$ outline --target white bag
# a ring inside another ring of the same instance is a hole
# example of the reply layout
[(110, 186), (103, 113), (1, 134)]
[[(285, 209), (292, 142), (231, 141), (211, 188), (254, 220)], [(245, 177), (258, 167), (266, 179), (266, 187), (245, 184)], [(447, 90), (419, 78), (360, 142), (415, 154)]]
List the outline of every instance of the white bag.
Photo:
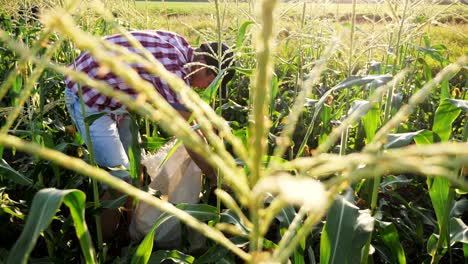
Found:
[[(175, 204), (184, 203), (195, 204), (199, 202), (199, 197), (201, 189), (201, 177), (202, 173), (200, 169), (190, 157), (184, 146), (180, 145), (161, 167), (161, 164), (175, 145), (176, 141), (174, 140), (169, 142), (153, 155), (144, 158), (142, 162), (151, 178), (151, 182), (149, 186), (149, 191), (153, 193), (159, 191), (161, 195), (167, 197), (169, 202)], [(163, 212), (156, 208), (141, 201), (139, 201), (132, 216), (132, 220), (129, 227), (129, 233), (132, 240), (141, 240), (149, 231), (158, 218)], [(154, 240), (158, 248), (169, 248), (180, 247), (182, 242), (181, 235), (181, 226), (179, 220), (173, 217), (159, 226), (156, 230)], [(191, 237), (192, 232), (188, 232), (188, 240), (197, 244), (194, 240), (200, 240), (200, 237)]]

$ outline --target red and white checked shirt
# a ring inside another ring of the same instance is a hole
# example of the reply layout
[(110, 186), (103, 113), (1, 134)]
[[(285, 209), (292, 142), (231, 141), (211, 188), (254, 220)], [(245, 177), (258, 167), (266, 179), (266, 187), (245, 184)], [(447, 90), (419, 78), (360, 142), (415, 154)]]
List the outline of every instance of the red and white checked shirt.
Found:
[[(188, 63), (192, 62), (194, 57), (194, 49), (187, 42), (184, 38), (172, 32), (147, 30), (149, 31), (136, 31), (130, 32), (141, 44), (148, 51), (169, 71), (175, 74), (186, 81), (187, 85), (189, 85), (188, 79), (184, 78), (191, 72), (189, 68), (183, 67)], [(99, 63), (87, 52), (83, 52), (74, 62), (68, 66), (77, 70), (85, 73), (93, 79), (102, 80), (106, 82), (115, 89), (117, 89), (130, 95), (136, 97), (137, 92), (123, 80), (112, 73), (102, 74)], [(113, 99), (102, 94), (97, 90), (87, 86), (82, 85), (83, 98), (86, 105), (100, 110), (113, 110), (123, 107), (120, 103)], [(141, 65), (131, 64), (131, 67), (135, 69), (139, 74), (141, 78), (153, 84), (156, 90), (172, 105), (180, 105), (181, 103), (177, 95), (169, 88), (168, 84), (157, 76), (148, 73)], [(123, 35), (113, 35), (104, 38), (106, 41), (123, 46), (132, 52), (139, 53), (131, 45)], [(66, 77), (65, 82), (66, 86), (78, 96), (78, 85)]]

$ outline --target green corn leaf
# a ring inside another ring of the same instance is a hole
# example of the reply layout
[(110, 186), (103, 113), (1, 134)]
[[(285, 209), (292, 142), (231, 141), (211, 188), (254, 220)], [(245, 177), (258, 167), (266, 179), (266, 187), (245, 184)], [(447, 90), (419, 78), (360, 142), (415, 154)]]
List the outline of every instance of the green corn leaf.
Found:
[(86, 123), (89, 127), (90, 126), (99, 118), (108, 114), (113, 114), (118, 115), (123, 114), (127, 114), (127, 112), (125, 110), (121, 109), (115, 109), (117, 110), (109, 111), (103, 111), (90, 115), (86, 116), (86, 118), (84, 119), (85, 125)]
[[(296, 214), (295, 208), (290, 205), (288, 205), (281, 209), (280, 213), (275, 217), (279, 221), (281, 229), (281, 232), (284, 233), (291, 224)], [(293, 254), (293, 263), (297, 264), (300, 263), (304, 263), (305, 240), (303, 240), (294, 251)]]
[(292, 263), (297, 264), (304, 264), (305, 262), (305, 258), (304, 253), (306, 244), (306, 240), (305, 238), (301, 240), (301, 241), (293, 253)]
[(309, 107), (314, 108), (316, 104), (317, 104), (319, 100), (316, 99), (306, 98), (304, 105), (304, 107)]
[(149, 233), (148, 233), (138, 247), (133, 257), (132, 256), (131, 264), (144, 264), (148, 263), (149, 259), (150, 259), (153, 248), (155, 231), (156, 231), (157, 227), (166, 221), (172, 216), (166, 213), (163, 213), (156, 221)]
[(138, 186), (139, 184), (140, 171), (141, 161), (141, 149), (139, 141), (139, 128), (135, 116), (131, 116), (130, 125), (130, 130), (132, 138), (131, 139), (131, 144), (128, 150), (130, 167), (129, 169), (132, 182), (134, 186)]
[(368, 75), (370, 76), (359, 77), (361, 78), (352, 77), (348, 78), (332, 88), (325, 92), (318, 101), (314, 103), (314, 112), (305, 136), (301, 143), (296, 157), (300, 157), (303, 152), (308, 140), (314, 129), (315, 121), (319, 115), (323, 106), (325, 103), (329, 95), (336, 91), (341, 90), (345, 88), (350, 88), (354, 86), (362, 86), (371, 83), (378, 83), (379, 85), (383, 85), (392, 79), (392, 76), (388, 75)]
[(309, 236), (307, 239), (307, 247), (306, 249), (308, 258), (306, 259), (307, 263), (312, 264), (316, 264), (315, 255), (313, 247), (314, 243), (313, 242), (313, 236)]
[(446, 99), (446, 101), (447, 101), (455, 107), (456, 107), (460, 109), (464, 112), (468, 112), (468, 100), (450, 99)]
[(468, 260), (468, 243), (464, 243), (463, 246), (463, 250), (465, 262), (465, 264)]
[(245, 38), (246, 32), (249, 25), (256, 24), (252, 21), (246, 21), (240, 26), (237, 38), (236, 45), (236, 49), (239, 49), (241, 46)]
[(243, 68), (234, 66), (229, 68), (231, 68), (231, 69), (235, 70), (235, 71), (247, 76), (251, 76), (254, 72), (254, 70), (253, 69)]
[(98, 113), (86, 116), (86, 118), (84, 120), (85, 124), (88, 124), (86, 125), (91, 126), (95, 121), (103, 116), (107, 115), (110, 112), (106, 111), (100, 111), (102, 112), (98, 112)]
[(457, 201), (456, 201), (450, 213), (450, 217), (458, 217), (462, 216), (464, 212), (468, 212), (468, 199), (464, 198), (461, 199)]
[(92, 241), (86, 225), (84, 217), (85, 210), (85, 194), (79, 190), (60, 190), (52, 188), (47, 188), (40, 191), (34, 196), (26, 222), (25, 226), (19, 238), (14, 245), (9, 255), (7, 262), (12, 264), (23, 263), (27, 263), (28, 257), (35, 245), (38, 238), (51, 222), (56, 212), (63, 202), (68, 206), (75, 226), (76, 233), (80, 243), (84, 257), (87, 263), (96, 263), (95, 255)]
[[(269, 155), (264, 155), (262, 161), (263, 164), (267, 165), (271, 162), (276, 162), (278, 164), (282, 164), (286, 162), (286, 160), (281, 157)], [(275, 138), (274, 136), (270, 134), (271, 138)]]
[[(339, 90), (345, 88), (350, 88), (354, 86), (362, 86), (373, 82), (377, 82), (381, 84), (385, 84), (386, 83), (392, 79), (391, 75), (385, 74), (387, 75), (370, 75), (362, 77), (350, 77), (343, 81), (339, 84), (331, 89), (332, 91)], [(328, 96), (329, 92), (327, 92)]]
[(450, 96), (450, 92), (449, 81), (447, 80), (443, 80), (440, 85), (441, 86), (440, 99), (441, 104), (443, 101), (444, 100), (449, 98)]
[(405, 186), (413, 182), (413, 179), (408, 179), (406, 176), (402, 175), (395, 176), (391, 175), (385, 177), (381, 183), (379, 187), (383, 189), (391, 186), (392, 189), (396, 189), (396, 188)]
[(8, 178), (18, 184), (22, 185), (31, 186), (32, 184), (32, 180), (23, 175), (9, 166), (9, 165), (5, 160), (1, 159), (0, 162), (0, 175), (2, 175)]
[[(236, 263), (231, 254), (227, 249), (218, 244), (216, 244), (195, 260), (194, 264), (217, 263), (232, 263), (232, 264)], [(239, 247), (244, 247), (248, 245), (248, 239), (241, 237), (233, 237), (229, 239), (229, 240)]]
[(424, 144), (431, 144), (436, 143), (441, 141), (438, 135), (432, 131), (424, 130), (418, 130), (420, 131), (403, 133), (393, 134), (388, 134), (387, 139), (387, 143), (385, 146), (386, 149), (403, 147), (413, 143), (413, 140), (417, 144), (421, 145)]
[[(382, 261), (384, 263), (388, 263), (395, 264), (396, 262), (396, 261), (392, 254), (385, 246), (386, 245), (379, 244), (375, 244), (377, 245), (373, 245), (375, 252), (374, 254), (379, 257)], [(371, 259), (367, 260), (372, 264)]]
[[(450, 185), (448, 179), (443, 177), (436, 177), (432, 179), (427, 179), (427, 183), (430, 197), (437, 219), (439, 231), (439, 237), (432, 236), (428, 241), (427, 248), (432, 257), (432, 261), (438, 262), (445, 252), (445, 248), (449, 246), (448, 243), (450, 239), (449, 226), (449, 215), (454, 203), (454, 190), (450, 188)], [(444, 99), (437, 109), (434, 118), (434, 122), (432, 131), (439, 137), (442, 142), (445, 142), (449, 140), (452, 133), (452, 124), (460, 114), (462, 111), (466, 111), (466, 102), (462, 100)], [(416, 143), (420, 144), (431, 143), (426, 137), (424, 141), (417, 141)], [(435, 245), (431, 244), (435, 241), (437, 241)]]
[[(354, 112), (359, 110), (363, 107), (364, 107), (370, 103), (369, 101), (365, 100), (360, 100), (358, 99), (353, 101), (347, 115), (349, 116), (354, 113)], [(368, 109), (366, 112), (364, 112), (360, 113), (359, 118), (361, 118), (366, 115), (369, 111)], [(355, 125), (354, 123), (353, 125)]]
[(280, 224), (280, 226), (285, 228), (289, 227), (293, 220), (296, 215), (296, 213), (295, 209), (291, 206), (290, 205), (282, 208), (280, 212), (276, 217)]
[[(353, 101), (348, 111), (348, 116), (352, 114), (352, 113), (369, 104), (369, 102), (370, 101), (357, 99)], [(360, 117), (361, 117), (367, 113), (368, 112), (364, 112)]]
[[(464, 100), (446, 99), (441, 102), (435, 113), (433, 128), (432, 131), (439, 136), (442, 142), (448, 141), (452, 132), (452, 124), (460, 114), (463, 111), (468, 112), (468, 101)], [(429, 191), (439, 224), (440, 229), (444, 228), (441, 225), (444, 220), (447, 225), (448, 217), (446, 207), (451, 207), (448, 203), (454, 202), (447, 200), (450, 192), (450, 186), (447, 179), (438, 177), (434, 179), (428, 179), (427, 182), (429, 187)]]
[(11, 90), (14, 94), (16, 96), (12, 96), (13, 100), (13, 106), (17, 106), (18, 104), (18, 100), (19, 100), (17, 95), (19, 95), (23, 87), (23, 76), (19, 75), (18, 75), (13, 83), (12, 82)]
[(217, 263), (226, 257), (226, 255), (230, 255), (228, 250), (225, 248), (219, 245), (215, 245), (209, 249), (203, 255), (196, 259), (195, 264), (216, 263)]
[(279, 91), (279, 87), (280, 83), (277, 76), (275, 74), (272, 78), (271, 82), (271, 86), (270, 105), (270, 115), (272, 114), (275, 109), (275, 101)]
[(180, 204), (176, 206), (177, 208), (184, 211), (197, 219), (197, 220), (202, 221), (210, 221), (216, 219), (218, 216), (216, 207), (206, 204)]
[(468, 108), (468, 101), (460, 100), (448, 99), (444, 99), (441, 103), (437, 109), (435, 114), (433, 128), (433, 132), (437, 133), (441, 139), (442, 142), (448, 141), (452, 131), (452, 124), (460, 114), (462, 110), (466, 112)]
[(325, 142), (328, 137), (329, 132), (331, 131), (331, 127), (330, 122), (332, 118), (332, 107), (329, 106), (325, 104), (323, 107), (321, 112), (320, 113), (320, 119), (323, 125), (321, 126), (322, 130), (322, 131), (319, 136), (319, 144)]
[(22, 220), (25, 218), (25, 214), (22, 213), (19, 209), (20, 208), (15, 207), (2, 205), (2, 207), (0, 207), (0, 215), (7, 214), (13, 217), (15, 217)]
[(87, 228), (85, 220), (85, 202), (86, 198), (85, 194), (81, 191), (77, 190), (63, 190), (64, 193), (71, 191), (65, 195), (63, 200), (65, 204), (69, 207), (75, 226), (77, 236), (79, 240), (82, 251), (85, 257), (86, 263), (96, 263), (94, 249), (91, 236)]
[(397, 257), (398, 261), (399, 264), (406, 264), (406, 259), (405, 252), (401, 244), (399, 237), (398, 232), (394, 224), (390, 222), (385, 222), (379, 221), (379, 227), (378, 231), (381, 236), (384, 243), (387, 248), (389, 248), (393, 255)]
[(417, 45), (414, 45), (416, 49), (431, 57), (433, 59), (437, 61), (442, 64), (444, 64), (448, 62), (447, 59), (445, 59), (441, 53), (441, 50), (433, 48), (434, 47), (427, 48), (421, 47)]
[[(362, 122), (366, 135), (366, 141), (368, 142), (372, 141), (373, 137), (374, 137), (377, 130), (380, 126), (381, 125), (380, 114), (379, 106), (378, 104), (374, 104), (372, 108), (366, 113), (365, 112), (362, 118)], [(361, 103), (360, 107), (361, 107), (365, 104)], [(364, 102), (369, 102), (367, 101), (361, 101)]]
[(346, 192), (345, 196), (338, 196), (334, 203), (328, 212), (327, 217), (327, 221), (323, 229), (320, 244), (320, 263), (328, 264), (335, 263), (345, 264), (348, 263), (359, 263), (361, 256), (361, 250), (368, 239), (373, 229), (374, 218), (370, 215), (368, 210), (364, 211), (360, 211), (358, 207), (353, 204), (353, 190)]
[[(436, 177), (433, 179), (427, 179), (427, 183), (430, 197), (436, 215), (439, 232), (439, 236), (437, 239), (433, 238), (428, 240), (428, 246), (427, 246), (430, 251), (427, 251), (433, 256), (433, 260), (441, 257), (445, 252), (444, 248), (445, 248), (449, 239), (449, 225), (448, 225), (450, 210), (449, 208), (452, 208), (454, 201), (454, 191), (450, 187), (450, 185), (447, 179), (443, 177)], [(429, 243), (435, 241), (433, 240), (437, 241), (435, 248)]]
[(234, 211), (227, 209), (229, 210), (226, 210), (220, 214), (220, 222), (223, 223), (228, 223), (233, 225), (240, 231), (244, 234), (248, 234), (250, 230), (244, 225), (240, 219), (240, 218)]
[(204, 101), (206, 102), (210, 102), (216, 98), (217, 92), (222, 82), (223, 77), (225, 72), (225, 70), (221, 70), (213, 81), (203, 92), (201, 96)]
[(132, 147), (130, 147), (128, 151), (129, 165), (130, 168), (129, 169), (131, 179), (134, 186), (138, 186), (139, 171), (139, 167), (138, 156), (141, 156), (137, 154), (136, 156), (134, 153), (134, 148)]
[(375, 220), (373, 216), (371, 216), (369, 208), (365, 210), (358, 210), (358, 215), (356, 220), (354, 224), (353, 235), (351, 241), (351, 246), (350, 251), (348, 254), (348, 263), (357, 263), (361, 261), (364, 253), (366, 258), (368, 252), (362, 252), (362, 250), (365, 245), (370, 238), (374, 228), (374, 222)]
[[(453, 246), (454, 244), (459, 242), (464, 244), (464, 248), (468, 243), (468, 226), (464, 223), (462, 219), (453, 217), (450, 221), (450, 246)], [(440, 236), (436, 234), (431, 234), (428, 240), (427, 245), (427, 251), (432, 255), (436, 254), (437, 248), (437, 243), (440, 238)], [(447, 245), (444, 243), (444, 249), (447, 249)]]
[(399, 92), (395, 92), (392, 97), (392, 101), (391, 103), (393, 108), (395, 109), (399, 109), (401, 106), (403, 102), (403, 93)]
[(190, 264), (194, 262), (194, 257), (183, 253), (179, 251), (175, 250), (160, 250), (151, 254), (151, 256), (148, 263), (153, 264), (157, 264), (161, 263), (166, 260), (171, 260), (172, 262), (170, 263), (177, 263)]
[(450, 222), (450, 243), (452, 247), (455, 243), (460, 242), (466, 244), (468, 243), (468, 226), (464, 223), (462, 219), (458, 218), (452, 218)]
[(440, 177), (435, 178), (427, 181), (430, 195), (434, 208), (440, 229), (444, 228), (442, 225), (444, 218), (448, 218), (448, 214), (446, 217), (446, 208), (448, 201), (450, 189), (450, 185), (447, 179)]
[(427, 246), (427, 251), (430, 255), (434, 255), (436, 253), (437, 245), (438, 238), (439, 236), (435, 234), (431, 234), (427, 242), (426, 248)]
[(387, 149), (394, 148), (398, 148), (406, 146), (412, 143), (415, 137), (420, 134), (426, 131), (424, 130), (418, 130), (420, 131), (404, 133), (392, 134), (388, 134), (387, 139), (387, 143), (384, 147)]
[(425, 77), (428, 80), (432, 80), (433, 78), (432, 74), (431, 67), (426, 61), (426, 60), (420, 57), (420, 58), (417, 59), (417, 62), (421, 64), (423, 68), (424, 79)]
[(122, 206), (126, 203), (128, 199), (128, 195), (126, 194), (112, 200), (109, 200), (101, 201), (101, 205), (103, 208), (116, 209), (120, 208)]
[(431, 144), (435, 143), (440, 142), (440, 137), (435, 133), (431, 131), (425, 130), (420, 133), (416, 134), (414, 138), (415, 143), (419, 145)]
[[(150, 231), (145, 237), (138, 247), (135, 254), (132, 258), (131, 264), (145, 264), (149, 261), (153, 247), (154, 241), (154, 236), (157, 229), (160, 225), (174, 216), (170, 215), (164, 212), (156, 221)], [(180, 204), (175, 207), (188, 213), (200, 221), (208, 221), (213, 220), (217, 218), (217, 211), (216, 207), (204, 204)]]
[[(297, 213), (293, 206), (289, 205), (288, 205), (284, 207), (283, 207), (275, 217), (276, 220), (278, 220), (280, 228), (281, 228), (280, 231), (285, 231), (291, 224)], [(274, 200), (274, 196), (270, 195), (269, 196), (265, 202), (269, 203)]]
[(81, 148), (82, 146), (78, 144), (74, 143), (69, 143), (63, 142), (65, 143), (61, 143), (54, 146), (53, 149), (54, 149), (63, 153), (65, 153), (65, 151), (71, 147), (76, 148)]
[(152, 153), (163, 146), (163, 145), (167, 143), (170, 139), (164, 138), (157, 136), (151, 137), (147, 136), (143, 136), (142, 138), (143, 144), (142, 142), (142, 147)]

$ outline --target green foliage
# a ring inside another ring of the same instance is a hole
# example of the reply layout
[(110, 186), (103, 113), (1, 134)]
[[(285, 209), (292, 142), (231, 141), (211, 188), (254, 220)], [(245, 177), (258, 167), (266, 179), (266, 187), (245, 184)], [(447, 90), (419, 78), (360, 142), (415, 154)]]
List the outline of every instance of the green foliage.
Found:
[(344, 196), (338, 196), (334, 203), (328, 212), (327, 217), (327, 222), (324, 227), (321, 237), (320, 246), (320, 263), (355, 263), (360, 262), (363, 254), (365, 257), (368, 253), (362, 250), (372, 231), (374, 226), (374, 218), (370, 216), (369, 211), (360, 211), (358, 207), (353, 204), (353, 198), (352, 191), (348, 191)]
[(400, 264), (405, 264), (406, 262), (405, 251), (401, 244), (396, 226), (393, 223), (389, 222), (382, 222), (378, 221), (379, 227), (379, 236), (380, 234), (385, 245), (389, 248), (392, 253), (392, 256), (396, 256), (397, 262)]
[[(132, 264), (146, 264), (150, 259), (154, 259), (148, 263), (155, 263), (155, 259), (159, 260), (170, 259), (174, 260), (177, 259), (182, 261), (182, 259), (176, 256), (177, 251), (168, 252), (164, 251), (156, 252), (155, 255), (151, 253), (153, 248), (153, 244), (155, 233), (160, 225), (166, 221), (167, 221), (175, 216), (168, 214), (162, 214), (156, 221), (150, 231), (145, 237), (138, 247), (132, 259)], [(217, 218), (216, 209), (215, 207), (203, 204), (180, 204), (176, 207), (182, 210), (191, 215), (200, 221), (208, 221), (213, 220)], [(183, 253), (182, 256), (186, 256)], [(186, 263), (185, 261), (180, 263)]]
[(164, 251), (160, 250), (153, 253), (152, 253), (148, 263), (152, 264), (156, 264), (161, 263), (165, 260), (170, 260), (174, 263), (177, 263), (190, 264), (194, 263), (194, 257), (185, 254), (181, 252), (176, 250), (172, 250), (170, 251), (168, 250)]
[(28, 258), (35, 244), (37, 239), (52, 220), (57, 211), (63, 202), (69, 208), (76, 230), (76, 234), (79, 239), (85, 261), (88, 263), (96, 263), (94, 248), (84, 217), (85, 212), (84, 208), (85, 194), (78, 190), (59, 190), (51, 188), (41, 190), (35, 195), (25, 226), (20, 236), (13, 247), (8, 257), (7, 263), (27, 263)]
[(0, 174), (4, 177), (6, 177), (15, 182), (22, 185), (31, 186), (32, 184), (32, 180), (26, 177), (17, 171), (10, 167), (6, 161), (2, 159), (0, 162)]

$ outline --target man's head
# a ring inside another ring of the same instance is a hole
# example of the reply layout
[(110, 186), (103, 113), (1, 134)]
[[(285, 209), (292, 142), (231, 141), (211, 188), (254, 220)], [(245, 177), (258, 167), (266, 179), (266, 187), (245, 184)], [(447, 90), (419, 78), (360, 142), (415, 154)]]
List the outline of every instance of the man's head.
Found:
[[(217, 75), (217, 72), (220, 67), (222, 70), (227, 69), (233, 62), (233, 53), (228, 51), (229, 49), (226, 45), (222, 44), (220, 48), (221, 48), (221, 58), (222, 62), (219, 66), (218, 54), (218, 50), (219, 46), (217, 42), (212, 42), (208, 43), (203, 43), (200, 47), (196, 49), (195, 62), (202, 64), (207, 66), (192, 66), (192, 74), (190, 78), (190, 82), (191, 86), (203, 88), (207, 88)], [(234, 74), (234, 70), (228, 70), (226, 74), (225, 74), (220, 88), (224, 90), (227, 83), (233, 78)]]

